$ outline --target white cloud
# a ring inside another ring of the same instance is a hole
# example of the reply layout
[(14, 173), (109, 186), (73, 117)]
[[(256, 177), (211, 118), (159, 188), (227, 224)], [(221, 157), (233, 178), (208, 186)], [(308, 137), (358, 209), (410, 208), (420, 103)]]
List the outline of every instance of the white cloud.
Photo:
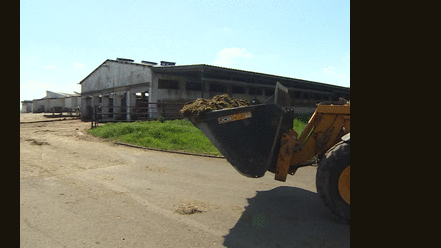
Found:
[(254, 56), (250, 53), (246, 53), (246, 49), (244, 48), (241, 49), (232, 47), (234, 48), (225, 48), (218, 53), (215, 61), (214, 64), (223, 66), (227, 66), (232, 64), (232, 59), (240, 58), (245, 59), (250, 59)]
[(336, 76), (341, 79), (346, 78), (346, 74), (336, 73), (336, 67), (334, 66), (329, 66), (324, 68), (323, 67), (323, 72), (330, 75)]
[(34, 90), (49, 89), (54, 87), (54, 85), (49, 83), (42, 83), (31, 81), (28, 83), (27, 83), (20, 85), (20, 88), (26, 90)]
[(31, 100), (41, 98), (45, 96), (46, 94), (46, 90), (54, 91), (53, 89), (55, 85), (48, 83), (31, 81), (27, 83), (21, 83), (20, 86), (20, 101), (25, 100)]
[(41, 98), (45, 96), (46, 95), (46, 91), (50, 91), (68, 93), (73, 93), (73, 91), (81, 92), (81, 85), (76, 84), (56, 84), (41, 82), (29, 81), (31, 82), (20, 84), (20, 99), (23, 100), (31, 100)]
[(81, 69), (85, 67), (85, 65), (77, 62), (73, 63), (73, 68), (77, 69)]
[(348, 66), (350, 65), (350, 55), (346, 56), (343, 58), (343, 60), (344, 64)]
[(48, 65), (43, 67), (46, 69), (56, 69), (57, 67), (52, 65)]
[(329, 74), (334, 75), (335, 73), (335, 67), (333, 66), (327, 66), (329, 67), (325, 67), (323, 70), (323, 72)]
[(217, 28), (217, 30), (218, 30), (225, 33), (229, 33), (233, 30), (230, 28), (225, 27), (223, 28)]

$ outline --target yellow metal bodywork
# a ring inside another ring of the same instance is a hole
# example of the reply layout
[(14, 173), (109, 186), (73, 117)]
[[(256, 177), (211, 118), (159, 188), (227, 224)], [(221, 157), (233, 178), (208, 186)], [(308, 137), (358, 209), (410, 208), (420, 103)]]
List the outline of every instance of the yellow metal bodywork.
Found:
[(275, 179), (281, 181), (286, 181), (286, 179), (291, 162), (291, 157), (292, 151), (296, 143), (297, 134), (294, 130), (290, 130), (290, 134), (285, 134), (287, 133), (282, 134), (281, 143), (281, 147), (279, 151), (278, 162), (277, 160)]
[[(349, 103), (344, 105), (318, 105), (316, 109), (302, 133), (297, 139), (297, 132), (291, 130), (287, 133), (282, 133), (281, 146), (279, 152), (275, 175), (275, 180), (285, 181), (288, 173), (293, 175), (296, 171), (295, 165), (300, 165), (308, 161), (315, 156), (321, 156), (330, 148), (338, 142), (342, 136), (350, 132), (350, 107)], [(293, 169), (289, 170), (292, 165)]]

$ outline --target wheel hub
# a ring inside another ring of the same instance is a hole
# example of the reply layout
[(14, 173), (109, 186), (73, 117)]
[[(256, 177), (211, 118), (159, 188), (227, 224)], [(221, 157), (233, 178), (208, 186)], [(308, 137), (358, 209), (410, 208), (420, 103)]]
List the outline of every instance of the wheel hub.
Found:
[(346, 203), (350, 204), (350, 166), (349, 166), (343, 170), (339, 178), (338, 182), (338, 186), (339, 192), (342, 198)]

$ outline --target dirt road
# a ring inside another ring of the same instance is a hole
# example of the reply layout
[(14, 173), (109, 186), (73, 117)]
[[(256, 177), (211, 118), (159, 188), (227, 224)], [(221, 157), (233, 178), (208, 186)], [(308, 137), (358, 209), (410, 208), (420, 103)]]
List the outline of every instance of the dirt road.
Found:
[[(20, 124), (20, 247), (349, 247), (350, 227), (333, 221), (316, 193), (315, 184), (315, 167), (302, 168), (284, 183), (273, 180), (274, 174), (268, 172), (263, 178), (255, 179), (243, 177), (224, 159), (175, 154), (120, 146), (86, 135), (90, 124), (76, 120)], [(38, 114), (20, 114), (21, 122), (47, 119)], [(183, 214), (188, 207), (195, 210), (193, 214)]]

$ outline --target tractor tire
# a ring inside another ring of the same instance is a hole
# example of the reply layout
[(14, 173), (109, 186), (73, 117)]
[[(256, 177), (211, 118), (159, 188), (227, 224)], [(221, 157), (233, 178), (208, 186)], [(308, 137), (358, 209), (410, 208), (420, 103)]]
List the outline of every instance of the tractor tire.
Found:
[(328, 150), (318, 166), (316, 180), (317, 193), (322, 199), (324, 203), (331, 211), (336, 220), (345, 224), (350, 224), (350, 142), (341, 141)]

